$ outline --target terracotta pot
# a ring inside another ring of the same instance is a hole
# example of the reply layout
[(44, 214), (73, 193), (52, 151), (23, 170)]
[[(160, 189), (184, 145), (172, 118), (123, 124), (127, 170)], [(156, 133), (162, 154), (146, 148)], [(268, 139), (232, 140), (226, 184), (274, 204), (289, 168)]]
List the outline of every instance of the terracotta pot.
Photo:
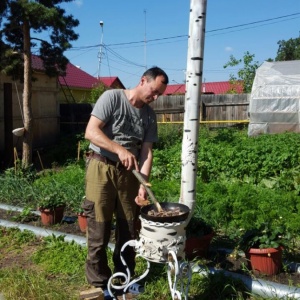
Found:
[(263, 274), (268, 275), (274, 275), (279, 273), (281, 269), (282, 265), (282, 248), (280, 247), (278, 248), (268, 248), (264, 249), (250, 248), (248, 252), (246, 254), (247, 259), (249, 260), (250, 266), (253, 271), (257, 271)]
[(77, 214), (78, 220), (78, 224), (81, 231), (82, 232), (86, 232), (87, 224), (87, 218), (85, 214), (83, 213), (79, 213)]
[(185, 245), (185, 254), (187, 259), (190, 260), (197, 258), (203, 258), (207, 257), (211, 241), (213, 239), (214, 233), (213, 231), (212, 233), (205, 235), (201, 237), (191, 237), (187, 238)]
[(63, 218), (65, 206), (61, 206), (53, 209), (41, 208), (39, 208), (39, 209), (41, 213), (41, 221), (43, 225), (47, 226), (56, 224), (61, 222)]

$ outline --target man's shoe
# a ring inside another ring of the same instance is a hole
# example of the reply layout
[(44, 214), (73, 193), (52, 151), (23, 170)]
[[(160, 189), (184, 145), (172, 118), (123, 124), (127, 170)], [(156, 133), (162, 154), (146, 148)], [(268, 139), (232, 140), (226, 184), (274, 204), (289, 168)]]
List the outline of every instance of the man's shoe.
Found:
[(137, 295), (144, 292), (144, 287), (138, 284), (139, 283), (135, 283), (131, 285), (130, 285), (128, 289), (128, 293), (129, 292), (134, 295)]
[(108, 290), (109, 289), (103, 289), (104, 300), (113, 300), (114, 299), (110, 294)]

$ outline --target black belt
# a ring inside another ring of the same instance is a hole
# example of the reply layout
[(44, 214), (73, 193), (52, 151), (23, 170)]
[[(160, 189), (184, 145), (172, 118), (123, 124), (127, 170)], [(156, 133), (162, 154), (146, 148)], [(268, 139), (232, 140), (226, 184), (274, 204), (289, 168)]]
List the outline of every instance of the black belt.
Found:
[(109, 164), (114, 166), (118, 166), (119, 164), (119, 162), (113, 161), (100, 154), (93, 152), (92, 152), (88, 154), (87, 157), (88, 158), (94, 159), (98, 161), (104, 162), (105, 164)]

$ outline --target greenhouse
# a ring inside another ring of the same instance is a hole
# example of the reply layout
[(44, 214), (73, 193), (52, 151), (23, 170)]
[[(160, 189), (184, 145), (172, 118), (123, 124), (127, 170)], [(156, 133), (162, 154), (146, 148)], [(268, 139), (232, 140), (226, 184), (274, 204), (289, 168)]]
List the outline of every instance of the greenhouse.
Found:
[(250, 136), (254, 136), (265, 133), (299, 132), (300, 132), (300, 60), (294, 61), (270, 62), (265, 62), (257, 69), (255, 78), (253, 84), (250, 98), (249, 113), (250, 123), (249, 121), (248, 134)]

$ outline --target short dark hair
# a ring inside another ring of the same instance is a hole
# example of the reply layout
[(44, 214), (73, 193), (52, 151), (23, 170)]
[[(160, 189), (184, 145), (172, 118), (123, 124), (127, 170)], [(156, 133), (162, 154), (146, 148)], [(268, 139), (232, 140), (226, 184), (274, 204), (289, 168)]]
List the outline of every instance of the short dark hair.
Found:
[(167, 85), (169, 82), (169, 80), (167, 74), (160, 68), (156, 66), (153, 67), (149, 69), (144, 72), (143, 76), (153, 79), (156, 79), (156, 77), (161, 76), (164, 78), (163, 83)]

